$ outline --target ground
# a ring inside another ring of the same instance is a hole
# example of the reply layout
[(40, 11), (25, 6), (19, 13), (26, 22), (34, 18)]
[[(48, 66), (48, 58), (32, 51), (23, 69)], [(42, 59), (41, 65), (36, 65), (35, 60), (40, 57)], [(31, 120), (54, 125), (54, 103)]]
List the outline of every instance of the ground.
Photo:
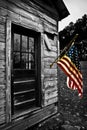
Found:
[(78, 113), (75, 115), (71, 115), (70, 113), (66, 112), (62, 113), (59, 113), (55, 115), (52, 117), (51, 117), (48, 119), (32, 127), (33, 128), (29, 128), (26, 130), (87, 130), (87, 123), (85, 117), (84, 119), (81, 117), (80, 116)]

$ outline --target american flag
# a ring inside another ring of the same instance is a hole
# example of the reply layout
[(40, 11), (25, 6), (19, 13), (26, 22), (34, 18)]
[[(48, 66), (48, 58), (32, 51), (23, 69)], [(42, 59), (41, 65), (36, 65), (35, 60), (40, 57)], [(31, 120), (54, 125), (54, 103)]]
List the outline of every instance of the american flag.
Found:
[(83, 94), (83, 89), (82, 85), (83, 87), (82, 75), (80, 65), (79, 59), (78, 52), (77, 48), (75, 44), (73, 44), (70, 48), (63, 56), (58, 59), (57, 63), (60, 67), (65, 73), (67, 76), (67, 85), (70, 89), (75, 90), (77, 89), (78, 90), (78, 94), (81, 98)]

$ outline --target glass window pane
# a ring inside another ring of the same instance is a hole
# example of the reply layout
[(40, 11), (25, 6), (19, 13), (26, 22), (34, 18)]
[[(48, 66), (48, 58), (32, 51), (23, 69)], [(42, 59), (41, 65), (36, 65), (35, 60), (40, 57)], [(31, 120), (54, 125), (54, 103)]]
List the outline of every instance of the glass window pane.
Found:
[(29, 62), (29, 69), (35, 69), (35, 65), (34, 62)]
[(20, 53), (14, 52), (14, 61), (13, 65), (15, 69), (16, 69), (20, 68), (21, 64), (20, 66)]
[(27, 52), (28, 51), (27, 40), (27, 36), (22, 36), (22, 53), (23, 51)]
[(35, 68), (34, 63), (34, 54), (33, 53), (29, 53), (29, 69), (34, 69)]
[(29, 37), (29, 52), (32, 52), (30, 53), (34, 52), (34, 38), (33, 37)]
[(22, 69), (28, 69), (28, 53), (22, 53), (21, 66)]
[(14, 51), (20, 51), (20, 35), (15, 33), (14, 36)]
[(29, 53), (29, 61), (35, 62), (34, 61), (34, 54), (33, 53)]

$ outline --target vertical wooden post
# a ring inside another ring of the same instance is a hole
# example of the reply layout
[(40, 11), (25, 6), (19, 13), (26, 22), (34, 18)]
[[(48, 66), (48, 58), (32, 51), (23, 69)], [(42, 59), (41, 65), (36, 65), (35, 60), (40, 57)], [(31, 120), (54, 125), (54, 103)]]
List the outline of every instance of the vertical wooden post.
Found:
[(43, 108), (44, 104), (44, 90), (45, 92), (44, 87), (44, 35), (45, 34), (41, 33), (41, 86), (42, 96), (42, 100), (41, 105)]
[(7, 19), (6, 24), (6, 121), (9, 122), (11, 121), (11, 21)]

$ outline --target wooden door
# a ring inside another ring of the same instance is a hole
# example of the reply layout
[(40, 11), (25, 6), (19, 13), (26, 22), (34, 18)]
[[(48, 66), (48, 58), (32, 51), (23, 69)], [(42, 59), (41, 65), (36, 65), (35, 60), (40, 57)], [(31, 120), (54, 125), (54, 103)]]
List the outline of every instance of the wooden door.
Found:
[(38, 44), (37, 42), (38, 36), (33, 31), (23, 28), (24, 27), (13, 26), (12, 31), (13, 31), (12, 36), (12, 89), (11, 87), (12, 93), (12, 114), (16, 114), (22, 112), (22, 111), (31, 110), (37, 107), (38, 97), (38, 93), (37, 95), (38, 90), (38, 86), (37, 77), (38, 76), (37, 71), (37, 58), (38, 60), (37, 45)]

